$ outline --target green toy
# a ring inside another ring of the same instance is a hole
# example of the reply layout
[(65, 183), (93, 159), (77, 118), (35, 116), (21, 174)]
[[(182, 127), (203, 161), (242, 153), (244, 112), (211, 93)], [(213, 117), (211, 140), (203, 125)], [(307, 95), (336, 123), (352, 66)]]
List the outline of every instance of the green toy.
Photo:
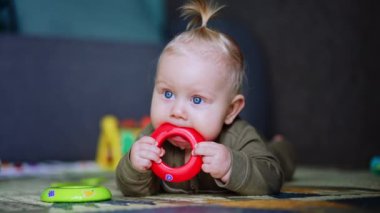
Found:
[(102, 186), (75, 185), (67, 185), (69, 186), (54, 187), (50, 187), (44, 190), (41, 195), (41, 201), (48, 202), (86, 202), (101, 201), (110, 200), (112, 196), (110, 192), (106, 187)]
[(52, 183), (50, 187), (46, 188), (41, 195), (41, 201), (54, 203), (57, 202), (89, 202), (110, 200), (112, 196), (111, 192), (105, 187), (99, 185), (102, 180), (101, 178), (87, 178), (89, 179), (84, 179), (79, 182), (70, 182), (56, 183)]

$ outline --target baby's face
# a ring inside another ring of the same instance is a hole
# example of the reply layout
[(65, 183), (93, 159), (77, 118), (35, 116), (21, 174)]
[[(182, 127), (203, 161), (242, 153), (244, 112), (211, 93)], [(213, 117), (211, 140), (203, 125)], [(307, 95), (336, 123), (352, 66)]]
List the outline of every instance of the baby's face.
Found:
[[(156, 129), (160, 125), (166, 122), (182, 127), (192, 127), (205, 137), (206, 141), (214, 140), (219, 134), (225, 121), (232, 99), (232, 90), (224, 67), (215, 63), (214, 60), (192, 54), (164, 54), (158, 66), (156, 79), (151, 106), (151, 117), (153, 125)], [(183, 149), (189, 148), (189, 144), (177, 137), (170, 139), (171, 143)]]

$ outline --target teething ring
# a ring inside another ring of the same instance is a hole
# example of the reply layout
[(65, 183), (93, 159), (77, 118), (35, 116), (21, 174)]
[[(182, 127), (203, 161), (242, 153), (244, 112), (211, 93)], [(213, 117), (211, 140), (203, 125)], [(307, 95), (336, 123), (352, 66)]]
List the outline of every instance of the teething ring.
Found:
[[(164, 180), (170, 182), (181, 182), (189, 180), (199, 173), (201, 169), (202, 161), (201, 156), (194, 156), (192, 155), (186, 164), (180, 167), (174, 168), (169, 166), (163, 162), (160, 163), (152, 162), (151, 170), (159, 177)], [(152, 133), (151, 137), (155, 139), (158, 143), (157, 147), (161, 147), (167, 138), (174, 136), (179, 136), (183, 138), (190, 143), (192, 149), (194, 149), (196, 144), (205, 140), (198, 132), (193, 129), (184, 127), (177, 127), (171, 124), (165, 123), (159, 127)]]

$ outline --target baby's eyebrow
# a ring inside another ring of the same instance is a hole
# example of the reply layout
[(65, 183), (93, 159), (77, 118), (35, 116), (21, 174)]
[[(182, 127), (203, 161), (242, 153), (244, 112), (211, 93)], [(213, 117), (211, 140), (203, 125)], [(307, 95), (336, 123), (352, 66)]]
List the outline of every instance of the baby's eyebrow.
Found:
[(155, 82), (155, 86), (164, 87), (170, 87), (170, 83), (169, 85), (166, 81), (162, 80), (156, 80)]
[(155, 84), (168, 84), (166, 82), (162, 80), (157, 80), (156, 78)]
[(156, 80), (153, 82), (158, 83), (164, 82), (163, 81), (163, 79), (161, 78), (157, 78), (157, 77), (153, 80)]

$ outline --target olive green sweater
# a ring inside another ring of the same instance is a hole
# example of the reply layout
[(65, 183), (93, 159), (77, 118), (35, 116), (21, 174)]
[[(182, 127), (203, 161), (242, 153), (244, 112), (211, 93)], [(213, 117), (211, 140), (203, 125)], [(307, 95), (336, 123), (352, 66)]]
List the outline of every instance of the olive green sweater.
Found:
[[(128, 153), (121, 159), (116, 171), (116, 180), (119, 187), (123, 194), (127, 196), (145, 196), (155, 194), (162, 192), (179, 193), (219, 193), (232, 192), (243, 195), (258, 195), (271, 194), (279, 192), (283, 182), (284, 177), (283, 172), (277, 159), (269, 150), (255, 129), (245, 121), (237, 118), (232, 124), (224, 127), (216, 142), (223, 144), (230, 149), (232, 160), (232, 167), (230, 179), (226, 184), (217, 179), (212, 178), (208, 173), (201, 172), (191, 180), (179, 183), (165, 182), (158, 178), (152, 171), (140, 172), (134, 169), (131, 164)], [(184, 152), (168, 143), (164, 143), (164, 148), (166, 152), (162, 160), (171, 167), (177, 167), (184, 164)], [(150, 124), (140, 135), (150, 135), (154, 130)]]

